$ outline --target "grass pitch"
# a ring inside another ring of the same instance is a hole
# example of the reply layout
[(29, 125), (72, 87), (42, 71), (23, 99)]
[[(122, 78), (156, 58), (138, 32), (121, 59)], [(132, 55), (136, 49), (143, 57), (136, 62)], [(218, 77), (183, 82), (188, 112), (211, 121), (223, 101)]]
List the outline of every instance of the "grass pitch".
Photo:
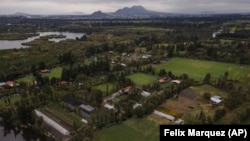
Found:
[(157, 83), (157, 77), (155, 76), (142, 73), (136, 73), (128, 76), (127, 77), (133, 81), (136, 85), (141, 86), (145, 85), (154, 84), (156, 81)]
[(225, 63), (210, 61), (206, 61), (190, 59), (182, 58), (172, 58), (170, 61), (160, 64), (155, 67), (157, 73), (158, 72), (162, 69), (166, 69), (164, 70), (169, 71), (176, 75), (188, 74), (189, 77), (199, 81), (199, 80), (203, 80), (203, 79), (207, 73), (211, 73), (211, 80), (216, 80), (219, 76), (224, 75), (225, 72), (229, 72), (228, 79), (230, 79), (245, 80), (250, 72), (250, 66), (235, 64), (229, 63)]

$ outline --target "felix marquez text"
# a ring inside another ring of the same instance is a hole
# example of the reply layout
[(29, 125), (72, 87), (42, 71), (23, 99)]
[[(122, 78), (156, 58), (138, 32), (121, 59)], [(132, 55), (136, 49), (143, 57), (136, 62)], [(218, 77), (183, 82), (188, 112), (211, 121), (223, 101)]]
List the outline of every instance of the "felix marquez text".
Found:
[(172, 130), (168, 129), (164, 129), (164, 134), (163, 134), (166, 138), (166, 136), (173, 137), (188, 137), (186, 136), (193, 137), (208, 137), (206, 138), (215, 137), (226, 137), (226, 136), (230, 138), (234, 136), (242, 136), (244, 138), (248, 137), (247, 136), (247, 130), (245, 129), (230, 129), (226, 131), (222, 130), (212, 131), (211, 130), (207, 131), (202, 130), (190, 129), (185, 130), (177, 129)]

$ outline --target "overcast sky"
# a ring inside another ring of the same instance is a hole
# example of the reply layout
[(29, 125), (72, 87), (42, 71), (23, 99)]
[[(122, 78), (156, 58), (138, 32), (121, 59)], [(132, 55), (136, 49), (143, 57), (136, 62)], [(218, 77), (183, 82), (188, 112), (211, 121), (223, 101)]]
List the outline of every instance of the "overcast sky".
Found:
[(104, 12), (113, 12), (121, 8), (126, 7), (130, 7), (134, 5), (139, 5), (143, 6), (147, 9), (151, 10), (164, 12), (183, 13), (198, 13), (206, 11), (212, 11), (218, 13), (246, 12), (250, 12), (250, 0), (0, 0), (0, 14), (13, 14), (17, 12), (20, 12), (32, 14), (62, 14), (78, 12), (82, 12), (88, 14), (92, 13), (95, 11), (100, 10)]

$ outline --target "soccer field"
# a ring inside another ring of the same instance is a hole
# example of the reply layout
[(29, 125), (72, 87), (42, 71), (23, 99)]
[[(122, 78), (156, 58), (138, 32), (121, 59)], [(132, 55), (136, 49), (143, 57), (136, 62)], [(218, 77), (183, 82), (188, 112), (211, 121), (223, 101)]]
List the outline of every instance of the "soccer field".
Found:
[(160, 69), (164, 69), (168, 72), (169, 71), (176, 75), (180, 75), (186, 73), (189, 77), (194, 79), (197, 80), (202, 80), (207, 73), (210, 73), (212, 79), (216, 79), (221, 75), (222, 75), (226, 72), (230, 73), (229, 74), (228, 78), (231, 79), (238, 79), (243, 80), (248, 77), (248, 75), (250, 72), (250, 66), (235, 64), (229, 63), (225, 63), (210, 61), (206, 61), (190, 59), (182, 58), (172, 58), (171, 60), (155, 66), (156, 72), (160, 72)]

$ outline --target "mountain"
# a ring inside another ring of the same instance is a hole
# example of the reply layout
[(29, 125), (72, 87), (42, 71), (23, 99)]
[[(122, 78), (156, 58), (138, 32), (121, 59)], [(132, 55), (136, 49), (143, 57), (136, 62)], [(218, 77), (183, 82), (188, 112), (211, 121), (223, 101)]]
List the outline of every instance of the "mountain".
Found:
[(141, 6), (134, 6), (130, 7), (126, 7), (122, 9), (119, 9), (112, 14), (119, 17), (124, 17), (129, 18), (127, 17), (141, 18), (145, 18), (156, 17), (169, 16), (173, 14), (167, 13), (159, 12), (148, 10)]
[(99, 10), (99, 11), (94, 12), (90, 15), (88, 16), (91, 18), (98, 18), (99, 19), (108, 18), (111, 16), (109, 14), (103, 13), (103, 12)]
[(134, 19), (153, 18), (164, 18), (171, 17), (190, 16), (207, 16), (215, 14), (211, 11), (205, 11), (200, 13), (194, 14), (184, 14), (172, 13), (160, 12), (149, 10), (141, 6), (136, 5), (138, 6), (126, 7), (122, 8), (117, 10), (113, 12), (107, 13), (100, 11), (100, 10), (88, 15), (84, 13), (80, 12), (71, 13), (66, 14), (46, 15), (36, 15), (23, 13), (19, 12), (15, 14), (11, 15), (12, 16), (20, 16), (28, 18), (46, 18), (57, 19), (61, 18), (68, 19)]
[(97, 11), (88, 16), (90, 18), (94, 18), (103, 19), (107, 18), (111, 19), (116, 18), (121, 18), (123, 19), (128, 18), (132, 19), (139, 18), (148, 18), (159, 17), (163, 17), (174, 16), (175, 14), (159, 12), (148, 10), (141, 6), (133, 6), (131, 7), (125, 7), (121, 9), (119, 9), (114, 12), (109, 13), (105, 13), (101, 11)]
[(115, 12), (114, 13), (115, 15), (126, 16), (130, 16), (141, 15), (150, 14), (150, 12), (148, 10), (141, 6), (134, 6), (130, 8), (126, 7), (122, 9), (119, 9)]

